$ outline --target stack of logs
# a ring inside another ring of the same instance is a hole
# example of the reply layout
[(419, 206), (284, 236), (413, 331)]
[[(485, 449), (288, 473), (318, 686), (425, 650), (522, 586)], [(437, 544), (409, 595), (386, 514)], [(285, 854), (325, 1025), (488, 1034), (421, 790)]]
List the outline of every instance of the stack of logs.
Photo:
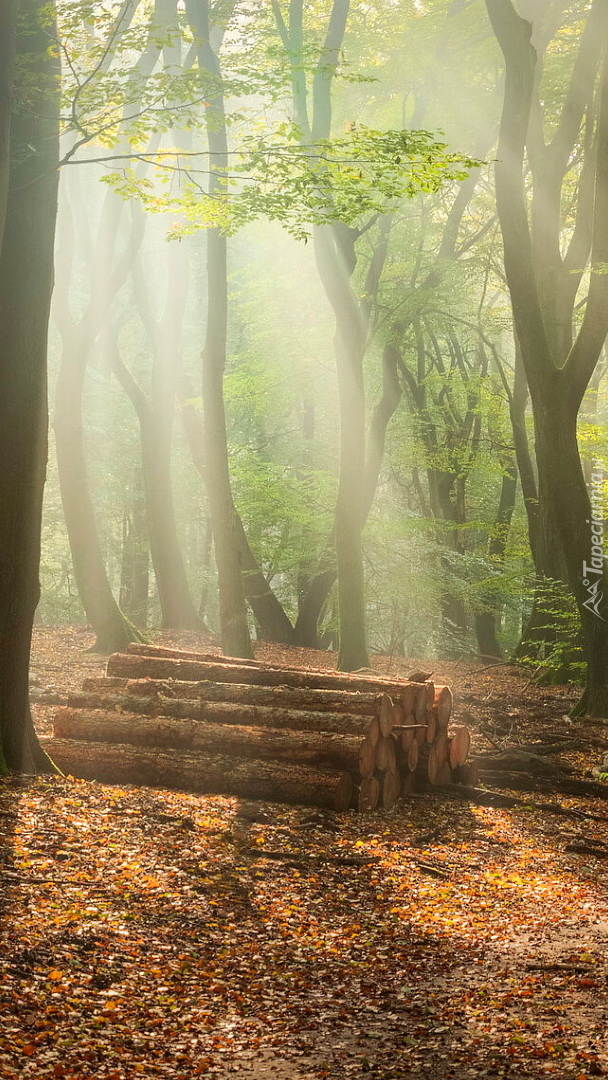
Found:
[(465, 726), (450, 727), (453, 695), (447, 686), (385, 679), (371, 672), (347, 674), (267, 666), (263, 663), (133, 644), (125, 654), (113, 654), (107, 665), (107, 677), (86, 679), (81, 693), (70, 694), (67, 706), (56, 711), (53, 740), (48, 740), (47, 751), (61, 770), (81, 778), (288, 802), (344, 810), (352, 806), (360, 811), (392, 807), (399, 796), (453, 782), (474, 783), (474, 764), (467, 764), (471, 736)]

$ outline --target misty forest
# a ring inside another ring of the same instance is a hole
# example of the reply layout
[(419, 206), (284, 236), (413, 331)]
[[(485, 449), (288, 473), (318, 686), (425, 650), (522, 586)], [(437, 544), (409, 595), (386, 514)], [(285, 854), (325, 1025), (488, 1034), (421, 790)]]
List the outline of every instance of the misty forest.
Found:
[(608, 502), (608, 2), (590, 0), (1, 0), (0, 22), (0, 1079), (132, 1080), (136, 1077), (286, 1080), (525, 1078), (580, 1080), (608, 1073), (604, 998), (608, 977), (608, 582), (603, 551)]

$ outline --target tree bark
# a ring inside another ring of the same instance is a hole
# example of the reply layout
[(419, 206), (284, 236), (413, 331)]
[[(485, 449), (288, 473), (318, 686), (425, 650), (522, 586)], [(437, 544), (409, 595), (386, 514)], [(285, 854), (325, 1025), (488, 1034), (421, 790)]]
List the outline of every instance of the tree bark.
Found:
[(9, 191), (10, 163), (10, 131), (13, 94), (13, 79), (16, 44), (16, 24), (17, 0), (6, 0), (0, 11), (0, 251), (2, 243)]
[(142, 640), (141, 634), (125, 616), (116, 603), (109, 583), (99, 539), (88, 479), (83, 437), (82, 397), (86, 368), (80, 357), (64, 351), (56, 388), (54, 425), (60, 487), (77, 588), (88, 620), (97, 636), (92, 651), (107, 653), (126, 647), (131, 640)]
[(9, 140), (6, 97), (15, 29), (13, 5), (4, 6), (0, 22), (1, 35), (0, 52), (9, 69), (3, 71), (0, 59), (0, 167), (7, 168), (1, 156), (10, 153), (9, 185), (3, 176), (6, 210), (0, 255), (0, 461), (0, 657), (0, 770), (44, 771), (51, 766), (34, 733), (28, 701), (28, 675), (32, 627), (39, 596), (39, 572), (42, 501), (46, 466), (48, 425), (46, 363), (48, 322), (53, 279), (53, 252), (57, 202), (58, 162), (59, 62), (49, 47), (49, 17), (53, 16), (52, 5), (22, 0), (16, 42), (17, 56), (27, 74), (27, 82), (20, 85), (11, 116)]
[[(254, 655), (249, 631), (238, 539), (237, 514), (231, 490), (223, 384), (227, 353), (228, 295), (227, 268), (227, 240), (218, 228), (210, 228), (207, 232), (207, 326), (202, 358), (202, 390), (204, 425), (204, 465), (206, 486), (213, 531), (218, 583), (220, 631), (223, 651), (228, 655), (245, 658)], [(227, 129), (219, 59), (210, 41), (211, 20), (208, 0), (202, 0), (195, 13), (193, 4), (188, 12), (192, 27), (198, 38), (198, 62), (200, 70), (208, 72), (217, 83), (206, 105), (208, 145), (212, 166), (208, 191), (210, 198), (221, 194), (228, 161)]]
[(74, 226), (69, 222), (58, 246), (58, 289), (55, 297), (54, 314), (62, 340), (62, 354), (55, 395), (54, 426), (60, 490), (77, 587), (86, 616), (96, 635), (93, 651), (108, 652), (125, 647), (132, 640), (142, 640), (142, 636), (123, 614), (114, 599), (107, 575), (89, 486), (83, 434), (82, 398), (89, 352), (96, 338), (111, 298), (126, 278), (128, 263), (127, 255), (112, 272), (111, 262), (122, 206), (118, 196), (108, 191), (104, 200), (95, 254), (98, 276), (92, 284), (92, 294), (84, 314), (78, 322), (73, 319), (69, 307), (69, 290)]
[(340, 458), (335, 527), (340, 631), (339, 669), (348, 672), (368, 665), (365, 623), (365, 600), (361, 534), (364, 520), (365, 490), (362, 481), (365, 471), (365, 400), (363, 370), (365, 338), (360, 311), (350, 284), (348, 273), (336, 241), (335, 228), (330, 226), (316, 226), (313, 233), (316, 260), (319, 273), (336, 318), (335, 351), (338, 376), (340, 411)]
[[(201, 630), (204, 626), (192, 599), (177, 531), (171, 471), (171, 455), (174, 408), (181, 362), (180, 349), (180, 332), (187, 291), (187, 275), (182, 250), (167, 252), (167, 268), (168, 280), (166, 306), (158, 320), (150, 308), (145, 280), (139, 263), (135, 262), (133, 269), (136, 301), (152, 352), (151, 392), (148, 398), (121, 357), (117, 333), (109, 343), (113, 370), (134, 408), (139, 422), (142, 456), (142, 470), (150, 550), (158, 592), (162, 627)], [(142, 236), (145, 228), (145, 216), (140, 212)], [(173, 249), (180, 245), (168, 245)]]
[(142, 628), (146, 628), (148, 617), (149, 580), (149, 550), (145, 501), (141, 473), (141, 466), (134, 468), (133, 477), (128, 493), (128, 500), (124, 508), (121, 577), (119, 605), (129, 619)]
[[(496, 573), (503, 568), (505, 558), (507, 538), (515, 506), (518, 473), (515, 460), (506, 462), (502, 480), (498, 509), (488, 544), (487, 554), (492, 568)], [(498, 636), (501, 608), (499, 599), (490, 583), (480, 598), (484, 608), (475, 615), (475, 628), (479, 652), (482, 658), (502, 660), (503, 654)]]
[[(510, 0), (486, 0), (489, 17), (505, 58), (505, 90), (496, 168), (496, 198), (504, 245), (506, 276), (511, 296), (515, 327), (529, 386), (534, 416), (540, 505), (559, 536), (565, 560), (567, 579), (579, 609), (587, 671), (586, 687), (577, 711), (603, 716), (608, 712), (608, 580), (602, 566), (585, 577), (583, 566), (591, 562), (593, 514), (578, 451), (576, 425), (578, 410), (608, 332), (608, 277), (604, 272), (608, 259), (608, 60), (606, 54), (606, 5), (595, 2), (588, 18), (601, 16), (603, 59), (599, 90), (594, 173), (594, 200), (589, 230), (591, 271), (585, 312), (576, 339), (569, 348), (569, 335), (561, 334), (546, 313), (557, 309), (548, 293), (552, 260), (559, 259), (559, 236), (546, 237), (544, 219), (533, 221), (532, 235), (528, 221), (524, 177), (524, 149), (527, 142), (535, 184), (540, 184), (539, 168), (546, 178), (549, 167), (559, 180), (556, 191), (554, 174), (552, 181), (553, 203), (542, 210), (544, 214), (553, 209), (554, 227), (559, 226), (559, 196), (586, 103), (569, 93), (554, 140), (545, 148), (529, 129), (535, 82), (536, 54), (531, 44), (531, 25), (519, 17)], [(553, 268), (554, 282), (571, 274), (567, 257)], [(559, 313), (562, 326), (567, 314), (572, 325), (575, 291), (569, 289), (571, 309)], [(580, 49), (587, 48), (590, 36), (584, 34)], [(589, 585), (596, 584), (595, 609)], [(576, 87), (578, 64), (569, 90)]]

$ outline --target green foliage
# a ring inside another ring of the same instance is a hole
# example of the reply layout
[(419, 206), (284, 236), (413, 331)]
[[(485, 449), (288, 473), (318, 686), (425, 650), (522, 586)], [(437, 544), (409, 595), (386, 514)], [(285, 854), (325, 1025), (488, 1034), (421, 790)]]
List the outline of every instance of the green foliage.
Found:
[(580, 636), (580, 621), (575, 601), (562, 582), (546, 579), (536, 585), (534, 592), (530, 597), (530, 606), (535, 601), (535, 618), (532, 630), (527, 640), (523, 644), (522, 662), (533, 670), (535, 681), (542, 685), (570, 682), (577, 684), (583, 684), (586, 670)]
[[(402, 130), (377, 131), (354, 123), (344, 136), (304, 145), (301, 131), (293, 123), (281, 123), (269, 134), (244, 136), (230, 158), (230, 166), (219, 192), (211, 196), (204, 191), (205, 178), (213, 171), (213, 160), (205, 170), (200, 163), (205, 154), (166, 150), (145, 155), (145, 161), (155, 169), (155, 179), (140, 176), (132, 165), (103, 177), (123, 198), (139, 198), (148, 212), (178, 212), (181, 218), (169, 231), (169, 236), (178, 237), (201, 228), (220, 227), (230, 235), (260, 216), (277, 221), (295, 238), (307, 240), (312, 227), (337, 220), (353, 227), (372, 215), (397, 210), (401, 199), (438, 191), (445, 183), (463, 180), (479, 161), (453, 152), (430, 132)], [(180, 178), (180, 192), (162, 192), (172, 178)]]

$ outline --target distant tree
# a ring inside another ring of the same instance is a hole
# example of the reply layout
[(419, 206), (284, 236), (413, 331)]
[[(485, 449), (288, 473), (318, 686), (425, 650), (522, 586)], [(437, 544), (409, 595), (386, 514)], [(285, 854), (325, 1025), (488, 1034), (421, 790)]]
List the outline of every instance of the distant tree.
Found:
[(19, 4), (7, 2), (0, 7), (0, 317), (0, 769), (33, 771), (52, 768), (34, 733), (28, 701), (28, 676), (33, 619), (39, 596), (39, 568), (42, 503), (47, 447), (46, 349), (49, 312), (53, 278), (53, 251), (57, 198), (59, 63), (53, 40), (54, 7), (48, 0), (20, 0)]

